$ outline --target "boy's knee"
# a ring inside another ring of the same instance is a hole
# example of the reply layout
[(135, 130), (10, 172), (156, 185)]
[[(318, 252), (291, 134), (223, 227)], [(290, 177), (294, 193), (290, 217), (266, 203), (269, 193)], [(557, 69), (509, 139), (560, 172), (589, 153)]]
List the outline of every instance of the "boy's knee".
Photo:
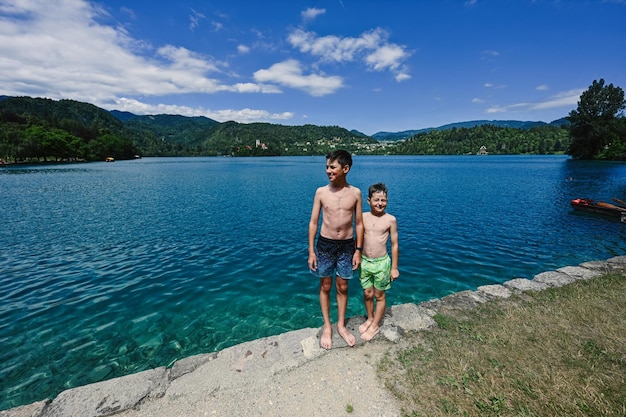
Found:
[(332, 281), (330, 280), (321, 280), (320, 283), (320, 291), (327, 293), (331, 293), (330, 292), (332, 288)]
[(336, 283), (336, 291), (342, 294), (347, 293), (348, 289), (348, 282), (344, 280), (337, 280)]
[(364, 290), (364, 297), (368, 299), (370, 299), (374, 297), (374, 287), (370, 287), (365, 289)]

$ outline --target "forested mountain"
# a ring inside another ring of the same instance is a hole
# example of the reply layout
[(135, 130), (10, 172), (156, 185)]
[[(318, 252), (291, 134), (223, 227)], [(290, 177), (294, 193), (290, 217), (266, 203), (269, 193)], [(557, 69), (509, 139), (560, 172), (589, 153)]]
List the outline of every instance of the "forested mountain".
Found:
[(393, 141), (407, 139), (415, 135), (422, 133), (426, 133), (435, 130), (441, 131), (456, 128), (472, 128), (477, 126), (488, 125), (499, 127), (509, 127), (519, 129), (529, 129), (535, 127), (548, 126), (559, 127), (568, 126), (569, 122), (566, 118), (563, 118), (547, 123), (539, 121), (526, 121), (504, 120), (478, 120), (453, 123), (444, 125), (434, 128), (429, 128), (396, 132), (378, 132), (371, 136), (380, 141)]
[(205, 117), (188, 117), (173, 115), (138, 116), (127, 112), (110, 112), (87, 103), (68, 100), (55, 100), (25, 97), (0, 97), (0, 160), (14, 161), (104, 160), (108, 155), (118, 159), (132, 158), (136, 155), (151, 156), (209, 156), (220, 155), (239, 156), (262, 155), (320, 155), (337, 146), (355, 152), (377, 142), (373, 139), (360, 133), (336, 126), (287, 126), (264, 123), (241, 124), (234, 122), (221, 123)]
[(536, 154), (564, 152), (569, 144), (567, 120), (555, 121), (550, 125), (540, 122), (488, 121), (463, 122), (415, 132), (403, 140), (380, 141), (354, 130), (350, 131), (338, 126), (318, 126), (314, 125), (288, 126), (266, 123), (241, 124), (233, 121), (221, 123), (205, 117), (187, 117), (175, 115), (157, 115), (139, 116), (127, 112), (107, 111), (90, 104), (69, 100), (55, 100), (24, 97), (2, 97), (0, 101), (0, 159), (7, 161), (104, 160), (108, 155), (120, 160), (138, 156), (219, 156), (323, 155), (332, 149), (343, 148), (357, 154), (475, 154), (480, 152), (494, 154), (532, 153)]
[(263, 155), (316, 155), (323, 154), (333, 147), (341, 147), (354, 151), (364, 144), (374, 144), (376, 140), (354, 131), (351, 132), (338, 126), (318, 126), (312, 125), (292, 126), (264, 123), (241, 124), (233, 121), (221, 123), (205, 117), (188, 117), (172, 115), (156, 115), (152, 116), (138, 116), (126, 119), (124, 125), (134, 132), (143, 132), (134, 141), (147, 155), (229, 155), (240, 156)]
[(91, 104), (68, 100), (57, 101), (48, 99), (24, 97), (3, 97), (0, 101), (0, 158), (9, 161), (20, 161), (37, 160), (42, 161), (57, 160), (103, 160), (110, 155), (116, 158), (132, 158), (138, 151), (130, 139), (126, 127), (116, 118), (108, 112)]
[(484, 153), (491, 154), (546, 154), (561, 153), (565, 151), (569, 144), (569, 130), (563, 127), (545, 126), (533, 127), (526, 129), (507, 127), (501, 127), (489, 124), (485, 124), (469, 128), (454, 128), (443, 130), (434, 130), (418, 134), (407, 140), (397, 144), (394, 148), (396, 154), (449, 155)]

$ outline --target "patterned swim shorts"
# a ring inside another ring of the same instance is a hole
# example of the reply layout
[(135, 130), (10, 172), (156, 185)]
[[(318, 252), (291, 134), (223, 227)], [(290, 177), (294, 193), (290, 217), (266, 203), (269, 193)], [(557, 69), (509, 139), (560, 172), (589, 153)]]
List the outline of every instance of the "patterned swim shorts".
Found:
[(388, 254), (379, 258), (368, 258), (362, 255), (360, 271), (360, 282), (364, 290), (373, 286), (377, 289), (383, 291), (389, 290), (391, 287), (391, 260)]
[(311, 271), (311, 273), (321, 278), (332, 276), (336, 272), (337, 276), (346, 279), (351, 279), (353, 276), (352, 261), (355, 249), (354, 239), (338, 240), (334, 240), (319, 236), (316, 247), (318, 266), (317, 271)]

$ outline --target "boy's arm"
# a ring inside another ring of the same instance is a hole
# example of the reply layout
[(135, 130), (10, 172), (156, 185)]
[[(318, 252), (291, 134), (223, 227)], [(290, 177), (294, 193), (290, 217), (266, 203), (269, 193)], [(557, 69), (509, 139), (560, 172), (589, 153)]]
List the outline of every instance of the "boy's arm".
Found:
[(317, 261), (315, 251), (315, 239), (317, 232), (321, 207), (321, 200), (319, 195), (319, 191), (316, 191), (314, 199), (312, 211), (308, 228), (308, 264), (310, 269), (315, 271), (317, 268)]
[(390, 224), (390, 230), (391, 252), (391, 279), (394, 280), (398, 278), (399, 274), (398, 264), (399, 254), (399, 243), (397, 222), (396, 218), (392, 217)]
[(357, 188), (357, 200), (355, 210), (355, 223), (356, 235), (355, 242), (357, 248), (361, 248), (361, 250), (355, 250), (355, 253), (353, 257), (353, 269), (357, 269), (361, 262), (362, 251), (363, 245), (364, 229), (362, 207), (362, 196), (361, 191)]

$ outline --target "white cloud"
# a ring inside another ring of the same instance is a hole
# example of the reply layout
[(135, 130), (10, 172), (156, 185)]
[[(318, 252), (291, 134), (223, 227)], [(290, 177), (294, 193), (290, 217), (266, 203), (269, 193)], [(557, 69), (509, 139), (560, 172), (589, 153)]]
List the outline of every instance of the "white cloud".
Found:
[(559, 93), (553, 96), (546, 98), (546, 100), (537, 102), (523, 102), (502, 106), (499, 105), (493, 106), (487, 109), (487, 113), (496, 113), (541, 111), (558, 108), (571, 108), (576, 106), (584, 89), (576, 89)]
[[(6, 6), (0, 12), (0, 81), (3, 94), (13, 95), (17, 93), (60, 98), (108, 97), (112, 98), (119, 94), (157, 95), (195, 91), (200, 85), (203, 92), (215, 92), (223, 89), (219, 82), (206, 76), (209, 72), (219, 72), (219, 63), (186, 49), (169, 45), (157, 49), (155, 55), (150, 56), (151, 49), (146, 45), (131, 38), (121, 29), (99, 24), (96, 20), (103, 15), (101, 11), (80, 0), (36, 0), (15, 5), (8, 11)], [(14, 19), (17, 14), (23, 19)]]
[(314, 32), (296, 29), (289, 34), (288, 39), (289, 43), (303, 53), (307, 53), (319, 58), (323, 62), (335, 62), (342, 63), (360, 60), (372, 71), (384, 71), (388, 70), (394, 73), (398, 82), (409, 78), (408, 69), (404, 63), (410, 55), (405, 46), (388, 42), (389, 33), (379, 28), (363, 33), (359, 38), (349, 37), (340, 37), (331, 35), (320, 37)]
[(401, 72), (401, 73), (396, 74), (395, 78), (397, 82), (400, 82), (405, 81), (412, 78), (409, 74), (405, 72)]
[(248, 54), (250, 51), (250, 47), (249, 47), (245, 45), (241, 44), (237, 46), (237, 49), (240, 54)]
[(281, 93), (282, 91), (277, 87), (272, 85), (268, 85), (251, 83), (236, 83), (229, 91), (244, 93), (267, 93), (265, 94)]
[(301, 12), (301, 16), (303, 21), (307, 22), (313, 20), (318, 16), (326, 13), (326, 9), (311, 8), (309, 8)]
[(171, 69), (178, 71), (185, 70), (198, 74), (209, 72), (218, 72), (219, 68), (215, 62), (211, 62), (201, 55), (182, 47), (176, 47), (171, 45), (167, 45), (157, 50), (157, 54), (162, 57), (171, 62)]
[(483, 55), (490, 56), (494, 57), (499, 56), (499, 52), (494, 50), (485, 50), (484, 52), (483, 50)]
[(534, 110), (540, 110), (553, 108), (578, 106), (577, 105), (581, 95), (585, 90), (581, 88), (562, 92), (550, 97), (545, 101), (532, 104), (531, 108)]
[(486, 82), (483, 86), (486, 88), (492, 88), (499, 89), (506, 88), (507, 86), (506, 84), (498, 85), (493, 84), (493, 83)]
[(314, 96), (321, 96), (333, 93), (344, 85), (341, 77), (337, 76), (327, 76), (315, 74), (304, 75), (301, 64), (296, 60), (291, 59), (273, 65), (269, 68), (256, 71), (253, 76), (257, 82), (264, 83), (273, 83), (305, 91)]
[(189, 17), (190, 22), (189, 27), (192, 32), (197, 26), (199, 26), (201, 20), (202, 20), (206, 17), (201, 13), (194, 11), (196, 10), (191, 9), (191, 13)]
[(138, 101), (134, 99), (120, 98), (115, 100), (113, 108), (122, 111), (126, 111), (137, 114), (176, 114), (189, 117), (202, 116), (207, 117), (220, 122), (224, 122), (234, 120), (243, 123), (247, 123), (273, 121), (283, 121), (292, 119), (295, 115), (291, 112), (275, 113), (271, 113), (264, 110), (258, 110), (246, 108), (237, 110), (233, 109), (214, 110), (175, 105), (163, 105), (165, 104), (152, 105)]
[(536, 87), (536, 90), (540, 91), (544, 91), (549, 90), (549, 86), (544, 84), (542, 85), (540, 85)]
[(375, 50), (365, 58), (365, 62), (376, 71), (383, 71), (387, 69), (396, 70), (400, 65), (400, 63), (405, 54), (404, 50), (396, 45), (384, 45)]
[[(112, 105), (132, 103), (132, 111), (142, 115), (156, 107), (131, 100), (123, 100), (118, 97), (160, 97), (193, 93), (213, 94), (219, 92), (246, 93), (277, 93), (281, 91), (276, 86), (251, 83), (224, 83), (226, 63), (179, 46), (167, 45), (156, 48), (130, 37), (124, 28), (100, 23), (110, 18), (104, 10), (82, 0), (31, 0), (19, 2), (0, 2), (0, 95), (24, 95), (57, 99), (72, 99), (91, 103), (106, 109), (113, 109)], [(245, 120), (261, 117), (263, 110), (227, 111), (234, 115), (239, 114)], [(204, 16), (192, 10), (190, 18), (193, 29)], [(177, 106), (161, 106), (172, 111), (193, 111)], [(265, 119), (288, 117), (266, 113)], [(248, 52), (245, 46), (239, 46), (239, 53)], [(124, 10), (127, 16), (131, 10)]]

